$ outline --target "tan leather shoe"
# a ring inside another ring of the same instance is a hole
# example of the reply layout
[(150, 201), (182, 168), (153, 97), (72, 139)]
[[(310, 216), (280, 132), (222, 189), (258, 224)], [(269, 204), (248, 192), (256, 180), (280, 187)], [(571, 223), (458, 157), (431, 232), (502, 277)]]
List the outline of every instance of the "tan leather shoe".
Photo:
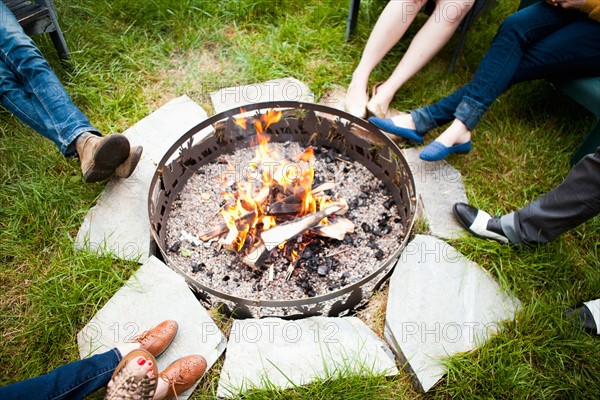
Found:
[(205, 358), (199, 355), (190, 355), (177, 360), (159, 374), (159, 378), (163, 379), (169, 386), (165, 399), (170, 399), (177, 396), (194, 385), (202, 376), (206, 370), (207, 364)]
[(143, 151), (143, 146), (132, 146), (128, 157), (123, 163), (116, 168), (114, 175), (119, 178), (128, 178), (134, 171), (142, 155)]
[(77, 138), (76, 147), (80, 160), (84, 181), (89, 182), (95, 182), (103, 180), (109, 177), (114, 173), (116, 168), (126, 160), (129, 155), (130, 150), (130, 146), (126, 137), (119, 134), (115, 134), (104, 137), (99, 136), (89, 133), (84, 133)]
[(132, 341), (140, 343), (142, 349), (146, 350), (156, 357), (163, 353), (173, 340), (178, 330), (178, 325), (176, 321), (170, 320), (165, 320), (153, 328), (148, 330), (133, 338)]

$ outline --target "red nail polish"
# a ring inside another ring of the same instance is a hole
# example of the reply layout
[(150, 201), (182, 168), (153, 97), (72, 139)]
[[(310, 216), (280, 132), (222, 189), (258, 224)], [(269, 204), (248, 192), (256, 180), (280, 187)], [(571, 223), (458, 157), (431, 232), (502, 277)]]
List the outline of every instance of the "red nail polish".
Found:
[(153, 363), (150, 361), (148, 361), (148, 366), (152, 366)]
[(145, 364), (146, 360), (143, 358), (139, 358), (138, 361), (138, 365), (140, 365), (140, 366)]

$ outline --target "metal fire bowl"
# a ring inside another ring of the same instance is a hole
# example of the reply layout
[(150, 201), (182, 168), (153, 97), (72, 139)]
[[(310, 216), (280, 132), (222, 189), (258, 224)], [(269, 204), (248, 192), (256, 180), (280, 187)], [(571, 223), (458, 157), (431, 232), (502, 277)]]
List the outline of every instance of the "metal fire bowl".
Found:
[[(258, 103), (220, 113), (209, 118), (189, 130), (167, 151), (157, 168), (150, 185), (148, 208), (152, 237), (167, 265), (185, 278), (200, 299), (212, 306), (219, 306), (239, 318), (275, 316), (289, 319), (316, 315), (335, 316), (346, 315), (367, 302), (372, 291), (377, 289), (389, 276), (407, 241), (414, 222), (416, 210), (415, 185), (409, 166), (397, 146), (374, 126), (345, 112), (318, 104), (285, 101)], [(252, 124), (245, 130), (233, 123), (236, 118), (266, 113), (270, 108), (284, 111), (282, 119), (268, 128), (267, 132), (272, 142), (299, 142), (306, 146), (310, 145), (331, 148), (359, 162), (384, 183), (396, 203), (402, 223), (402, 233), (398, 238), (397, 247), (387, 259), (383, 260), (373, 273), (352, 284), (322, 295), (291, 300), (267, 300), (243, 298), (223, 293), (199, 282), (176, 266), (168, 257), (166, 242), (166, 228), (173, 203), (189, 178), (204, 165), (213, 161), (221, 155), (230, 153), (240, 148), (249, 148), (255, 136)]]

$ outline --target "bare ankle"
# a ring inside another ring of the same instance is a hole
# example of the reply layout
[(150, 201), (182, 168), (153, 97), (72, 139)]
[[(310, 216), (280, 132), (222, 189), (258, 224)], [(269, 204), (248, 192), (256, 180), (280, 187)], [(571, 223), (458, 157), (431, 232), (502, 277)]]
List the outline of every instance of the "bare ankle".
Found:
[(451, 146), (465, 143), (471, 140), (472, 135), (470, 130), (461, 122), (457, 123), (454, 123), (439, 136), (436, 140), (444, 145), (448, 147)]

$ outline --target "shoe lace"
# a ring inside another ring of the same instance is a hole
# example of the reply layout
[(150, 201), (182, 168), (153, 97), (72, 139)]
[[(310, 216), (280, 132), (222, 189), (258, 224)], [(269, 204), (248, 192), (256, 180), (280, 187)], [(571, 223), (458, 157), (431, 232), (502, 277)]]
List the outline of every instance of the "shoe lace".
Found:
[(140, 334), (135, 336), (126, 342), (130, 343), (134, 343), (136, 342), (140, 343), (144, 340), (149, 337), (149, 331), (145, 331)]
[(178, 394), (176, 390), (175, 385), (185, 385), (186, 381), (179, 375), (175, 378), (169, 377), (170, 376), (161, 375), (161, 379), (163, 379), (168, 385), (176, 399), (178, 400)]

